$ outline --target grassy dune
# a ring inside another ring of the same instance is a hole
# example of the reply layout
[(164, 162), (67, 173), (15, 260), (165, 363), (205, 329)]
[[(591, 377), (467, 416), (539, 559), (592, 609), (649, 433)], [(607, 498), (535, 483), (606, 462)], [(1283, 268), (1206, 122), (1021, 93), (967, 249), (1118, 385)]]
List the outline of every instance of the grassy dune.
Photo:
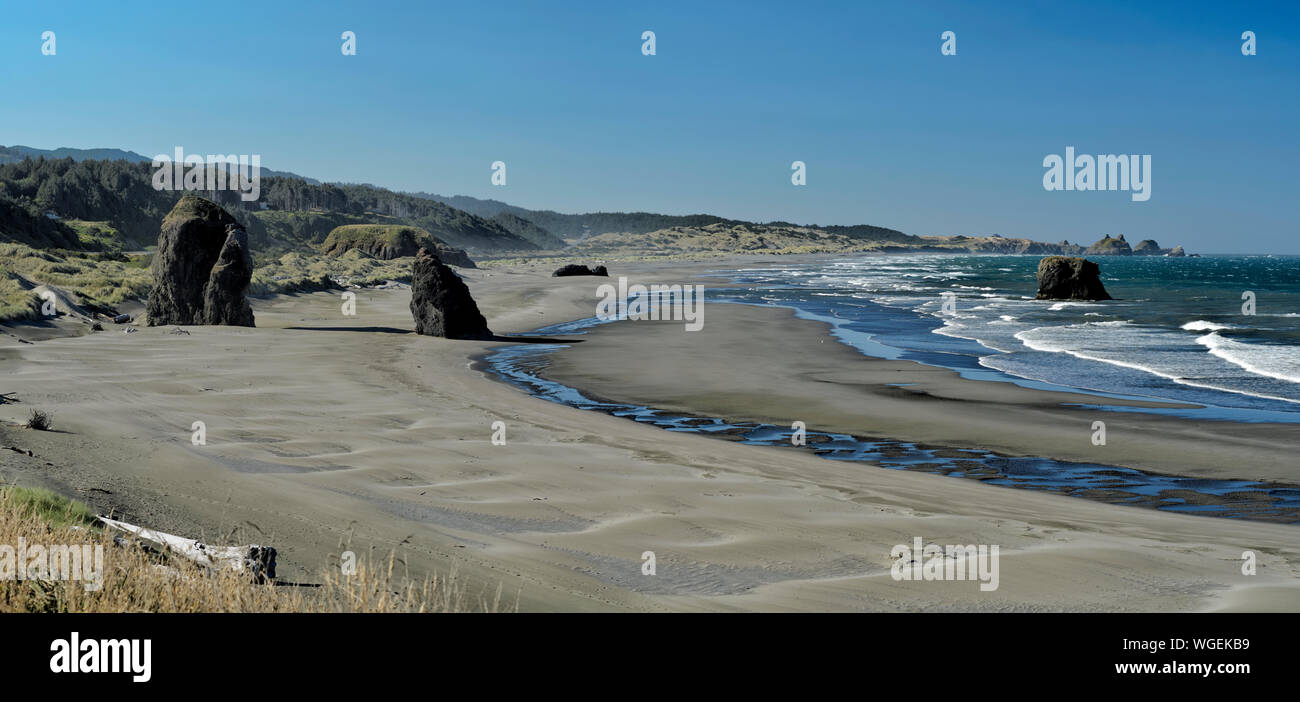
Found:
[(136, 543), (116, 545), (110, 532), (97, 526), (92, 508), (42, 489), (0, 487), (0, 543), (51, 546), (99, 545), (103, 550), (102, 584), (98, 590), (87, 590), (84, 581), (53, 579), (0, 579), (0, 613), (34, 612), (440, 612), (500, 610), (499, 597), (470, 601), (454, 577), (416, 580), (403, 573), (396, 553), (380, 558), (359, 554), (355, 572), (345, 577), (337, 566), (321, 571), (318, 586), (304, 587), (249, 583), (247, 575), (231, 570), (208, 570)]
[(255, 269), (249, 291), (251, 295), (260, 296), (279, 293), (330, 289), (338, 284), (364, 286), (378, 285), (390, 280), (405, 282), (410, 280), (413, 258), (407, 257), (388, 260), (377, 259), (356, 250), (349, 250), (339, 256), (309, 255), (289, 252), (276, 261)]
[(395, 252), (410, 252), (403, 255), (411, 255), (422, 246), (432, 249), (436, 244), (436, 239), (428, 232), (422, 229), (400, 225), (355, 224), (337, 227), (330, 232), (321, 248), (322, 252), (331, 255), (340, 255), (344, 252), (357, 249), (382, 258), (393, 258), (389, 254)]
[[(144, 300), (153, 284), (149, 255), (129, 257), (113, 254), (37, 250), (22, 244), (0, 244), (0, 323), (41, 319), (41, 300), (32, 289), (42, 284), (54, 286), (74, 295), (80, 304), (91, 309), (109, 309), (129, 300)], [(339, 284), (365, 286), (378, 285), (390, 280), (409, 282), (413, 258), (408, 257), (382, 261), (353, 249), (338, 256), (290, 253), (254, 270), (249, 293), (256, 296), (337, 288)]]
[(149, 257), (127, 257), (117, 254), (41, 251), (22, 244), (0, 244), (0, 322), (40, 318), (41, 300), (30, 288), (43, 284), (54, 286), (74, 294), (87, 308), (110, 307), (128, 300), (146, 297), (152, 284), (152, 278), (148, 269)]

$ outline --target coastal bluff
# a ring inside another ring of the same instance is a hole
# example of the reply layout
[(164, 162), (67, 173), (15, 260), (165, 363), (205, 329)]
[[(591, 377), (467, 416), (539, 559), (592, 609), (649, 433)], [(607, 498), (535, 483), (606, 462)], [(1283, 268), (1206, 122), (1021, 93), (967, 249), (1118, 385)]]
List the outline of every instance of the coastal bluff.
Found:
[(1100, 278), (1100, 270), (1097, 263), (1079, 257), (1049, 256), (1040, 260), (1037, 271), (1039, 289), (1036, 298), (1042, 300), (1108, 300), (1113, 299), (1105, 289)]
[(390, 260), (398, 258), (415, 256), (422, 247), (434, 252), (444, 264), (468, 268), (477, 268), (476, 264), (464, 250), (453, 248), (423, 229), (399, 225), (355, 224), (336, 227), (327, 236), (320, 249), (327, 256), (336, 257), (354, 249), (379, 260)]

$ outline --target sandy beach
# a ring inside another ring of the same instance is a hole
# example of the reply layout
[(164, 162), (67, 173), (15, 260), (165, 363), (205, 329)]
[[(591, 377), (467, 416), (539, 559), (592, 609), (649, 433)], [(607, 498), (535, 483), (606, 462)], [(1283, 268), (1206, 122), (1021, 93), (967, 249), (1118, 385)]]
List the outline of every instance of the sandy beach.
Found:
[[(309, 581), (344, 549), (400, 552), (413, 575), (456, 573), (472, 597), (495, 597), (523, 611), (1293, 611), (1300, 608), (1300, 544), (1295, 526), (1192, 516), (817, 458), (807, 451), (752, 446), (647, 426), (534, 398), (485, 374), (472, 360), (508, 342), (446, 340), (413, 334), (408, 289), (359, 291), (356, 316), (343, 316), (338, 292), (254, 299), (257, 327), (139, 328), (63, 338), (26, 327), (8, 327), (0, 340), (1, 387), (21, 401), (0, 406), (0, 444), (33, 452), (0, 451), (0, 480), (52, 488), (133, 523), (215, 541), (268, 543), (279, 549), (282, 577)], [(1230, 424), (1060, 406), (1097, 399), (961, 379), (946, 369), (865, 358), (786, 310), (711, 303), (702, 331), (686, 333), (679, 322), (625, 322), (599, 327), (555, 355), (547, 376), (607, 398), (700, 414), (757, 420), (949, 446), (1113, 464), (1168, 474), (1295, 481), (1296, 426)], [(551, 265), (461, 271), (494, 332), (517, 333), (592, 315), (600, 279), (549, 277)], [(1001, 550), (1000, 587), (983, 593), (975, 582), (907, 582), (890, 577), (890, 548), (919, 536), (938, 544), (997, 544)], [(713, 263), (617, 264), (612, 274), (673, 283), (724, 265)], [(14, 428), (32, 407), (54, 412), (55, 433)], [(1090, 424), (1107, 421), (1108, 445), (1092, 446)], [(1242, 551), (1257, 553), (1258, 575), (1241, 574)], [(642, 575), (644, 551), (655, 552), (657, 574)], [(191, 426), (206, 425), (206, 445), (191, 444)], [(496, 421), (506, 423), (506, 445), (491, 443)]]

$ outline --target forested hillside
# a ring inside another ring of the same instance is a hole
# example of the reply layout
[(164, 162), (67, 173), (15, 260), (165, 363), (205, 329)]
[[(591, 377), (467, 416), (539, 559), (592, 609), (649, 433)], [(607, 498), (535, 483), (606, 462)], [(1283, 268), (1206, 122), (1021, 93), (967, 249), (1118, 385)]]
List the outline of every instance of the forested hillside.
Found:
[(524, 219), (552, 234), (565, 239), (580, 239), (590, 236), (607, 233), (643, 234), (673, 227), (704, 227), (716, 224), (740, 224), (741, 222), (712, 215), (667, 215), (643, 212), (601, 212), (577, 214), (565, 214), (549, 210), (530, 210), (494, 200), (460, 196), (448, 197), (426, 193), (413, 193), (418, 197), (434, 200), (483, 217), (495, 217), (503, 212)]
[[(153, 189), (151, 163), (40, 158), (0, 165), (0, 241), (14, 241), (39, 247), (131, 250), (154, 244), (162, 219), (184, 192)], [(199, 191), (201, 195), (222, 205), (246, 226), (255, 247), (266, 253), (299, 249), (304, 244), (319, 244), (336, 226), (359, 223), (406, 224), (423, 228), (451, 245), (472, 250), (504, 251), (536, 249), (536, 245), (500, 224), (427, 199), (396, 193), (371, 186), (310, 183), (303, 179), (262, 176), (259, 200), (247, 202), (231, 190)], [(84, 222), (104, 224), (95, 231), (115, 233), (114, 241), (84, 235)]]

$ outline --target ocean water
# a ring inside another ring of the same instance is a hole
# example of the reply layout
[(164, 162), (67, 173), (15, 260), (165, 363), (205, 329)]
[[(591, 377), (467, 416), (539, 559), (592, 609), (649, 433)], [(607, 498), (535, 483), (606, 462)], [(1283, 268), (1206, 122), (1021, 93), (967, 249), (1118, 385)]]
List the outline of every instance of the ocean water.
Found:
[[(804, 317), (830, 321), (838, 338), (871, 356), (912, 360), (953, 369), (973, 378), (1086, 390), (1103, 395), (1151, 398), (1206, 405), (1196, 416), (1244, 421), (1300, 421), (1300, 257), (1208, 256), (1199, 258), (1097, 257), (1104, 284), (1115, 300), (1101, 302), (1035, 301), (1037, 256), (916, 255), (805, 261), (782, 266), (719, 271), (737, 284), (714, 292), (712, 299), (793, 307)], [(1243, 313), (1243, 292), (1254, 293), (1254, 315)], [(944, 292), (954, 295), (951, 313), (944, 310)]]
[[(707, 301), (792, 307), (800, 317), (828, 322), (837, 338), (870, 356), (910, 360), (951, 369), (973, 379), (1096, 394), (1096, 405), (1118, 410), (1166, 413), (1227, 421), (1300, 421), (1300, 257), (1102, 258), (1102, 279), (1115, 300), (1098, 303), (1035, 301), (1037, 256), (965, 256), (916, 254), (799, 261), (777, 266), (715, 271), (721, 283), (707, 287)], [(1121, 466), (1063, 461), (1045, 457), (1008, 457), (986, 451), (922, 445), (876, 437), (846, 435), (808, 426), (806, 449), (790, 448), (790, 428), (669, 412), (661, 409), (596, 398), (546, 377), (550, 354), (567, 347), (563, 342), (500, 347), (483, 358), (485, 371), (543, 400), (659, 426), (668, 431), (700, 433), (781, 450), (807, 450), (829, 460), (857, 461), (889, 469), (929, 472), (1017, 489), (1048, 491), (1093, 500), (1208, 516), (1300, 524), (1300, 486), (1238, 479), (1208, 479), (1152, 474)], [(538, 328), (527, 335), (581, 335), (593, 327), (618, 321), (593, 317)], [(1111, 397), (1169, 400), (1195, 405), (1188, 409), (1132, 409), (1106, 404)], [(1242, 314), (1242, 292), (1255, 293), (1255, 315)], [(954, 293), (953, 311), (944, 311), (944, 292)]]

